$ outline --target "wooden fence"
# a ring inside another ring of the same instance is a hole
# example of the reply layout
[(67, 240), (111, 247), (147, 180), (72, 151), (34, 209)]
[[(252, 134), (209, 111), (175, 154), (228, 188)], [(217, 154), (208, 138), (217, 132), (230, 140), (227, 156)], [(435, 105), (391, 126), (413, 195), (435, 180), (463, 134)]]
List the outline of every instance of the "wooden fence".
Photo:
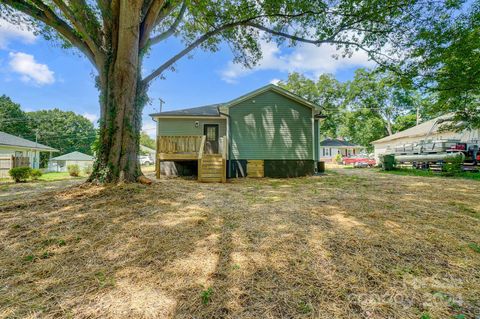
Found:
[(10, 178), (9, 173), (8, 173), (10, 169), (15, 167), (30, 166), (30, 162), (28, 157), (21, 157), (10, 156), (6, 157), (0, 157), (0, 178)]

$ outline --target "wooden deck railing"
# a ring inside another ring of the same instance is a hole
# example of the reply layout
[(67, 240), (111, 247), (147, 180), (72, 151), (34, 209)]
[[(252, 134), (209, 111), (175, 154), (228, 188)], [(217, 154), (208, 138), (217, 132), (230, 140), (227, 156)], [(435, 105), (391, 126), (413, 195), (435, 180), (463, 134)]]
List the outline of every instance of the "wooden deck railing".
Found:
[(203, 152), (205, 141), (205, 136), (199, 135), (195, 136), (162, 136), (158, 137), (157, 141), (157, 145), (158, 159), (163, 160), (181, 160), (198, 159)]

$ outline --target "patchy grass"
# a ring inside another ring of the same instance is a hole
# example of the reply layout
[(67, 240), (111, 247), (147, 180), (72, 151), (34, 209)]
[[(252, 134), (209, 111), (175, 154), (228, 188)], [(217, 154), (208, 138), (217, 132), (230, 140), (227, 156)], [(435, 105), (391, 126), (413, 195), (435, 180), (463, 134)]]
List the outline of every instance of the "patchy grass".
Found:
[(444, 176), (438, 172), (434, 172), (426, 170), (408, 169), (396, 169), (391, 171), (377, 170), (379, 172), (387, 174), (400, 175), (412, 176), (431, 177), (439, 177), (453, 179), (469, 179), (476, 180), (480, 181), (480, 172), (474, 173), (476, 172), (464, 172), (457, 174), (454, 176)]
[(50, 172), (48, 173), (44, 173), (40, 178), (39, 176), (38, 181), (42, 181), (47, 182), (52, 181), (56, 181), (68, 179), (79, 179), (88, 177), (86, 175), (81, 173), (79, 177), (74, 177), (70, 176), (68, 172)]
[(480, 268), (478, 248), (479, 220), (475, 215), (480, 209), (480, 182), (452, 179), (437, 179), (379, 174), (370, 170), (340, 170), (317, 177), (290, 179), (257, 179), (235, 180), (226, 184), (205, 184), (183, 179), (164, 179), (150, 186), (130, 184), (112, 187), (81, 185), (65, 190), (29, 196), (0, 203), (0, 317), (107, 318), (460, 318), (476, 318), (480, 313), (480, 278), (475, 270)]

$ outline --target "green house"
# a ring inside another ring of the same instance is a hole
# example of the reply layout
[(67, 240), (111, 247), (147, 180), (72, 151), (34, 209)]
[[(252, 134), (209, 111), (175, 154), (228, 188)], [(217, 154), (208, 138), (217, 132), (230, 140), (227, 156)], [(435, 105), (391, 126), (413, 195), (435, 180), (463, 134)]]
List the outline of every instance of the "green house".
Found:
[(161, 175), (180, 175), (184, 174), (197, 175), (200, 181), (224, 181), (228, 178), (239, 177), (292, 177), (310, 175), (315, 172), (316, 164), (319, 160), (319, 135), (320, 107), (286, 90), (274, 85), (268, 85), (233, 100), (229, 102), (179, 110), (150, 114), (157, 123), (157, 178)]

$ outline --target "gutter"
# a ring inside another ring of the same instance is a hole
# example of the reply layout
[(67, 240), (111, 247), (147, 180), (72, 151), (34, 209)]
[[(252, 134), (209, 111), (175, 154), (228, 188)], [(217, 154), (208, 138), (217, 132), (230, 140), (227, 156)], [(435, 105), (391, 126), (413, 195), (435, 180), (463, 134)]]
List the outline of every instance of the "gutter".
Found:
[(227, 130), (228, 136), (228, 160), (227, 158), (228, 163), (227, 168), (228, 166), (228, 171), (227, 178), (228, 176), (228, 175), (231, 171), (231, 145), (232, 141), (231, 136), (231, 130), (230, 119), (231, 119), (230, 115), (222, 112), (218, 109), (219, 114), (224, 116), (227, 118), (227, 122), (228, 132)]

